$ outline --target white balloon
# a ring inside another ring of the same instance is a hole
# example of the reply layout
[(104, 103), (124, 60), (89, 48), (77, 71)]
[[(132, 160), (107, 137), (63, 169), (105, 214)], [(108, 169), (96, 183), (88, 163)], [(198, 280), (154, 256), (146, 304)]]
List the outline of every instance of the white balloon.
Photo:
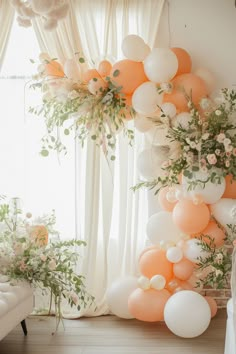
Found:
[(221, 178), (221, 183), (219, 184), (213, 183), (210, 181), (206, 182), (204, 186), (203, 184), (199, 184), (195, 187), (193, 191), (189, 192), (188, 190), (189, 184), (192, 181), (201, 181), (205, 182), (209, 179), (209, 173), (198, 171), (199, 172), (194, 172), (192, 179), (190, 179), (184, 176), (182, 178), (182, 183), (185, 194), (187, 197), (193, 195), (191, 196), (197, 195), (201, 196), (203, 201), (207, 204), (213, 204), (217, 202), (222, 196), (225, 190), (225, 180), (222, 176)]
[(214, 76), (210, 71), (205, 68), (199, 68), (195, 70), (194, 74), (201, 78), (205, 83), (207, 87), (208, 91), (208, 93), (211, 93), (215, 88), (216, 84), (216, 80)]
[(181, 248), (179, 247), (171, 247), (169, 248), (168, 248), (166, 253), (166, 257), (170, 262), (174, 263), (178, 263), (183, 257), (183, 252)]
[(203, 250), (199, 242), (201, 240), (194, 238), (191, 239), (185, 242), (184, 248), (183, 250), (185, 258), (186, 258), (192, 262), (194, 263), (198, 263), (200, 258), (204, 259), (208, 257), (209, 256), (208, 252)]
[(193, 338), (198, 336), (202, 334), (208, 327), (210, 323), (211, 319), (211, 311), (209, 306), (207, 302), (204, 297), (196, 292), (188, 290), (183, 290), (172, 295), (168, 300), (165, 306), (164, 313), (164, 319), (167, 326), (175, 335), (185, 338)]
[(186, 112), (181, 112), (183, 113), (179, 113), (172, 121), (173, 126), (177, 128), (181, 126), (184, 129), (189, 129), (189, 123), (191, 120), (192, 119), (190, 113)]
[(134, 121), (134, 125), (137, 130), (143, 133), (148, 131), (149, 130), (153, 127), (153, 122), (145, 116), (138, 114), (136, 114)]
[(164, 289), (164, 288), (166, 284), (166, 280), (164, 276), (160, 275), (156, 275), (152, 277), (150, 281), (150, 284), (153, 289), (160, 290)]
[(236, 199), (223, 198), (219, 200), (219, 201), (212, 205), (210, 207), (212, 214), (215, 218), (222, 226), (227, 227), (227, 225), (234, 224), (232, 225), (236, 224)]
[(149, 219), (147, 223), (146, 230), (147, 236), (149, 239), (153, 244), (157, 244), (161, 241), (169, 241), (177, 242), (180, 238), (181, 232), (174, 223), (172, 219), (172, 213), (165, 211), (161, 211), (157, 213), (152, 215)]
[(151, 114), (155, 112), (162, 101), (162, 94), (158, 94), (157, 88), (155, 84), (151, 82), (146, 82), (142, 84), (134, 91), (132, 98), (132, 105), (135, 111), (138, 113), (145, 115)]
[(159, 145), (157, 146), (164, 145), (169, 145), (170, 143), (170, 139), (166, 136), (168, 136), (168, 127), (164, 126), (155, 126), (149, 130), (147, 131), (146, 136), (149, 142), (153, 145)]
[(160, 105), (162, 106), (160, 106), (165, 115), (171, 118), (173, 118), (176, 114), (176, 106), (172, 103), (167, 102), (162, 104)]
[(73, 59), (68, 59), (65, 61), (64, 68), (64, 72), (65, 74), (68, 78), (74, 80), (72, 81), (77, 81), (81, 79), (81, 74), (79, 66), (77, 62)]
[(146, 74), (150, 81), (157, 83), (167, 82), (171, 80), (175, 75), (177, 71), (178, 67), (178, 61), (176, 56), (170, 49), (166, 48), (154, 48), (151, 52), (146, 58), (144, 62), (144, 69)]
[(144, 276), (140, 276), (138, 279), (138, 284), (141, 289), (146, 290), (150, 288), (150, 279)]
[(133, 318), (128, 309), (128, 299), (130, 295), (138, 286), (137, 278), (131, 276), (128, 276), (115, 280), (108, 289), (106, 295), (106, 299), (109, 307), (112, 313), (119, 317), (127, 319), (129, 319)]
[(168, 150), (164, 147), (155, 147), (157, 148), (146, 149), (141, 152), (138, 157), (137, 162), (137, 167), (139, 172), (142, 177), (146, 179), (150, 179), (155, 178), (159, 176), (163, 176), (163, 171), (161, 168), (162, 163), (167, 159), (168, 154)]
[(128, 35), (123, 39), (122, 46), (122, 51), (125, 57), (131, 60), (139, 62), (143, 61), (146, 57), (149, 54), (150, 50), (149, 46), (145, 43), (143, 39), (137, 35)]

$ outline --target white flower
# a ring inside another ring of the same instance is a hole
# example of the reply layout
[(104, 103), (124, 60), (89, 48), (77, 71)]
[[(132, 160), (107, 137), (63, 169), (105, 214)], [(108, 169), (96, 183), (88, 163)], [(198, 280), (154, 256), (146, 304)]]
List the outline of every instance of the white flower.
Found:
[(221, 270), (217, 269), (215, 271), (216, 277), (224, 275), (223, 274), (223, 272)]
[(52, 259), (48, 264), (49, 269), (52, 271), (56, 269), (57, 265), (54, 259)]
[(230, 144), (231, 142), (232, 141), (228, 138), (226, 138), (223, 140), (223, 144), (226, 146)]
[(222, 143), (224, 142), (224, 140), (226, 137), (224, 133), (220, 133), (217, 137), (216, 141), (217, 139), (217, 142)]
[(190, 142), (190, 147), (194, 149), (195, 147), (196, 149), (196, 143), (193, 141)]
[(216, 110), (215, 113), (218, 117), (219, 116), (223, 113), (219, 110)]
[(233, 150), (233, 146), (231, 145), (225, 145), (225, 151), (227, 152), (231, 152)]
[(218, 264), (222, 264), (223, 260), (223, 255), (220, 253), (216, 255), (215, 260)]
[(202, 98), (200, 102), (200, 105), (202, 109), (206, 109), (210, 107), (210, 100), (206, 98)]
[(173, 88), (173, 85), (172, 84), (168, 82), (163, 82), (165, 83), (161, 83), (160, 87), (163, 91), (167, 93), (171, 93)]
[(208, 139), (210, 134), (208, 133), (204, 133), (202, 136), (202, 140), (207, 140)]

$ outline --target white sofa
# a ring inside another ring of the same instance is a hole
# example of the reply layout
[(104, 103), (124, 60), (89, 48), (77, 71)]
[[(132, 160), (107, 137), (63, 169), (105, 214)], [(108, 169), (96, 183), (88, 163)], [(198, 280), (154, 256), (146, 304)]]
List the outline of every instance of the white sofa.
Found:
[(24, 334), (27, 335), (27, 330), (25, 320), (28, 315), (32, 312), (33, 308), (33, 291), (30, 286), (26, 283), (21, 282), (16, 285), (12, 285), (6, 281), (4, 283), (2, 278), (0, 278), (0, 340), (3, 338), (13, 329), (20, 323), (21, 323)]
[(233, 307), (233, 303), (232, 299), (230, 299), (227, 304), (227, 321), (226, 328), (225, 347), (224, 354), (236, 354), (236, 332), (235, 334), (236, 327), (236, 323), (234, 323), (236, 320), (236, 314), (234, 317)]

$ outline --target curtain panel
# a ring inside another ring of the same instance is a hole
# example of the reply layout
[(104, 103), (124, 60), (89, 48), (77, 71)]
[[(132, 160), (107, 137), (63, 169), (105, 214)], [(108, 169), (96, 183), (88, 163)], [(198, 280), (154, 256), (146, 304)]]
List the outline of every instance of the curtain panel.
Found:
[(14, 17), (15, 9), (11, 6), (10, 1), (6, 0), (0, 0), (0, 23), (1, 27), (0, 36), (0, 71), (4, 58), (4, 56), (6, 49), (10, 33)]

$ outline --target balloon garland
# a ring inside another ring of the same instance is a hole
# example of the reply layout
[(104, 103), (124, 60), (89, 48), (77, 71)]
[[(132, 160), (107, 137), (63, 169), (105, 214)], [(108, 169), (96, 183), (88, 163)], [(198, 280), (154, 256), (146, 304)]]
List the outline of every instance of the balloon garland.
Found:
[[(155, 48), (151, 50), (141, 37), (130, 35), (123, 40), (122, 49), (126, 58), (113, 64), (103, 60), (96, 69), (83, 70), (83, 59), (66, 61), (64, 67), (44, 54), (41, 58), (42, 63), (39, 68), (40, 87), (45, 92), (43, 110), (49, 135), (42, 143), (46, 144), (56, 140), (51, 133), (54, 128), (62, 127), (65, 121), (72, 118), (77, 128), (82, 127), (77, 136), (83, 141), (89, 136), (108, 154), (109, 148), (115, 148), (115, 137), (118, 131), (124, 130), (129, 137), (134, 135), (126, 127), (126, 121), (133, 117), (135, 128), (146, 135), (149, 144), (138, 157), (137, 166), (143, 180), (134, 187), (134, 191), (141, 187), (155, 188), (158, 193), (157, 198), (162, 211), (152, 215), (148, 221), (146, 231), (151, 246), (142, 252), (138, 260), (140, 277), (126, 277), (116, 280), (107, 290), (107, 301), (112, 312), (118, 316), (152, 322), (165, 320), (168, 327), (177, 335), (188, 338), (198, 336), (205, 331), (216, 312), (217, 306), (214, 299), (200, 295), (203, 285), (210, 285), (217, 288), (223, 288), (230, 275), (231, 265), (231, 257), (225, 245), (226, 241), (231, 243), (235, 235), (236, 195), (236, 91), (222, 88), (218, 95), (214, 95), (214, 76), (202, 67), (193, 72), (191, 55), (183, 48)], [(44, 145), (42, 154), (47, 156), (48, 150)], [(34, 114), (42, 112), (40, 107), (40, 111), (33, 109)]]

